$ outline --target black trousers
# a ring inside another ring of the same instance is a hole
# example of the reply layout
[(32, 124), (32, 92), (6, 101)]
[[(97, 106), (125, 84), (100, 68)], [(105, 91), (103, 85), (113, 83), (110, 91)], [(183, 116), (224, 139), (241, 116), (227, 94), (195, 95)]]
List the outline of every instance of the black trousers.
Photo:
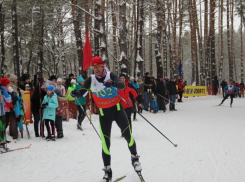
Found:
[(84, 121), (85, 116), (86, 116), (84, 112), (86, 112), (86, 108), (85, 105), (82, 105), (83, 109), (83, 111), (80, 105), (77, 105), (78, 112), (79, 112), (78, 118), (78, 122), (81, 126), (83, 119)]
[[(48, 134), (48, 136), (52, 135), (50, 134), (55, 135), (55, 125), (53, 120), (45, 119), (45, 124)], [(51, 124), (51, 129), (50, 127)]]
[(184, 91), (179, 91), (179, 93), (180, 99), (179, 97), (178, 102), (182, 102), (183, 92)]
[(61, 116), (57, 116), (56, 114), (55, 125), (57, 133), (57, 136), (62, 135), (63, 137), (63, 128), (62, 123), (63, 117)]
[(32, 112), (32, 113), (34, 117), (34, 126), (35, 136), (38, 137), (39, 137), (39, 125), (38, 127), (40, 119), (40, 114), (35, 112)]
[(128, 119), (129, 125), (130, 123), (131, 132), (132, 134), (132, 124), (131, 115), (133, 111), (134, 110), (130, 107), (128, 108), (126, 108), (125, 111), (126, 114)]
[(234, 94), (229, 95), (227, 94), (224, 98), (221, 103), (223, 104), (223, 103), (230, 95), (231, 100), (230, 104), (232, 105), (234, 96)]
[(110, 141), (112, 122), (115, 120), (117, 124), (121, 130), (121, 133), (123, 133), (124, 137), (128, 144), (129, 149), (132, 155), (137, 155), (136, 144), (132, 135), (129, 122), (126, 113), (123, 108), (121, 104), (119, 110), (116, 104), (115, 106), (109, 108), (103, 109), (100, 112), (100, 131), (102, 142), (102, 156), (104, 164), (104, 166), (107, 166), (111, 164), (110, 147)]

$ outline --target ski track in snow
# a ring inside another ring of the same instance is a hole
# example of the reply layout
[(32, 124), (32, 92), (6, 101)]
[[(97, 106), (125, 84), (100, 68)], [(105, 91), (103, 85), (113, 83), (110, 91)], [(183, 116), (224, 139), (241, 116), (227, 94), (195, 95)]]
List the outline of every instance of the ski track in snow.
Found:
[[(143, 115), (165, 135), (174, 143), (178, 144), (177, 149), (163, 137), (137, 114), (138, 121), (132, 121), (133, 125), (133, 135), (135, 139), (143, 170), (142, 173), (147, 182), (245, 182), (245, 148), (244, 144), (245, 132), (245, 123), (243, 114), (245, 98), (234, 98), (233, 108), (229, 107), (230, 99), (226, 100), (223, 107), (212, 107), (222, 101), (221, 96), (208, 96), (206, 97), (183, 98), (184, 103), (177, 103), (176, 108), (178, 111), (165, 114), (161, 112), (154, 114), (143, 111)], [(101, 141), (86, 117), (82, 126), (84, 131), (76, 130), (76, 120), (71, 120), (68, 122), (63, 122), (64, 138), (48, 142), (39, 138), (34, 138), (33, 124), (28, 125), (31, 133), (32, 139), (28, 140), (24, 130), (24, 138), (16, 143), (11, 142), (8, 147), (12, 149), (33, 145), (28, 149), (21, 150), (0, 155), (0, 171), (1, 181), (6, 182), (68, 182), (98, 182), (105, 173), (102, 171), (103, 165), (101, 154)], [(126, 174), (127, 176), (122, 182), (140, 182), (131, 165), (130, 154), (125, 140), (119, 136), (121, 136), (119, 128), (114, 121), (112, 128), (111, 145), (113, 180)], [(92, 121), (99, 133), (98, 115), (92, 115)]]

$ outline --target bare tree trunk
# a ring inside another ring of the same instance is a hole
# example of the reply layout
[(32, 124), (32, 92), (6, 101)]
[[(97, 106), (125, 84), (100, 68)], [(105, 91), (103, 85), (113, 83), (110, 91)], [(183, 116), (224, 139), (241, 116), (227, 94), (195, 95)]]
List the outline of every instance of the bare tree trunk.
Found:
[[(179, 0), (179, 10), (180, 14), (179, 19), (180, 23), (179, 24), (179, 38), (178, 53), (177, 58), (178, 62), (180, 62), (182, 58), (181, 59), (182, 52), (182, 48), (183, 50), (182, 45), (182, 32), (183, 16), (183, 8), (184, 0)], [(182, 77), (183, 79), (183, 76)]]
[(114, 0), (112, 0), (110, 1), (112, 12), (112, 16), (111, 14), (112, 18), (113, 32), (113, 58), (114, 56), (113, 60), (113, 64), (112, 67), (116, 74), (119, 74), (118, 63), (118, 61), (117, 56), (118, 58), (117, 51), (118, 51), (117, 48), (117, 16), (115, 12), (116, 11), (115, 4)]
[[(153, 18), (152, 13), (150, 13), (149, 16), (149, 65), (150, 75), (153, 75), (153, 64), (152, 57), (153, 59), (152, 48), (152, 42), (153, 44), (152, 37), (152, 16)], [(160, 9), (161, 9), (160, 5), (158, 1), (158, 0), (157, 1), (157, 12), (159, 8)], [(160, 41), (157, 43), (155, 44), (159, 44), (160, 47), (161, 38)], [(151, 5), (153, 2), (154, 1), (150, 0)], [(150, 6), (149, 12), (150, 11), (152, 10)]]
[(4, 34), (5, 22), (5, 12), (3, 6), (3, 0), (2, 3), (0, 5), (0, 20), (1, 22), (0, 27), (1, 43), (1, 52), (2, 56), (1, 54), (2, 59), (1, 66), (1, 76), (4, 77), (7, 71), (7, 67), (5, 59), (5, 44), (4, 46), (5, 42)]
[(235, 60), (235, 55), (234, 40), (234, 22), (233, 24), (234, 20), (234, 0), (231, 0), (231, 21), (230, 19), (231, 23), (231, 56), (234, 72), (233, 76), (236, 76), (234, 77), (236, 81), (237, 79), (237, 74)]
[(171, 8), (171, 2), (169, 2), (167, 3), (168, 13), (168, 36), (169, 50), (168, 48), (169, 54), (169, 64), (170, 68), (169, 66), (170, 77), (173, 77), (173, 54), (172, 49), (171, 34), (171, 28), (174, 28), (172, 27), (172, 23)]
[[(80, 13), (79, 9), (75, 6), (72, 5), (72, 13), (74, 29), (76, 41), (77, 55), (79, 67), (79, 75), (82, 75), (84, 79), (85, 77), (86, 79), (87, 75), (86, 71), (84, 71), (82, 70), (83, 62), (83, 52), (82, 50), (83, 46), (81, 34), (80, 23)], [(78, 0), (71, 0), (71, 3), (75, 5), (77, 5)], [(74, 61), (74, 62), (76, 66), (75, 59)], [(76, 67), (73, 69), (76, 70)]]
[(166, 25), (167, 27), (166, 22), (166, 18), (165, 11), (166, 13), (165, 5), (166, 7), (165, 2), (162, 6), (163, 11), (162, 18), (162, 24), (163, 22), (162, 27), (163, 27), (162, 30), (163, 34), (162, 38), (164, 39), (162, 39), (163, 45), (163, 77), (166, 78), (167, 76), (168, 67), (167, 66), (167, 40)]
[(192, 65), (192, 77), (191, 82), (197, 81), (196, 75), (195, 72), (196, 67), (197, 61), (196, 63), (197, 54), (196, 54), (197, 52), (196, 47), (197, 49), (196, 42), (196, 28), (194, 24), (195, 24), (194, 15), (193, 11), (192, 0), (189, 0), (188, 4), (188, 8), (190, 20), (191, 36), (191, 49)]
[(211, 58), (211, 73), (212, 83), (214, 83), (214, 78), (216, 75), (216, 67), (215, 50), (215, 5), (216, 7), (215, 2), (215, 0), (210, 0), (210, 37), (211, 45), (210, 43), (211, 47), (209, 48), (211, 48), (210, 52)]
[(230, 32), (230, 26), (229, 24), (230, 20), (229, 16), (230, 14), (229, 7), (230, 3), (229, 5), (229, 0), (227, 0), (227, 42), (228, 46), (227, 44), (228, 51), (229, 67), (229, 79), (230, 81), (233, 80), (233, 64), (231, 54), (231, 47)]
[(161, 3), (160, 0), (157, 0), (156, 3), (157, 10), (156, 14), (157, 22), (157, 26), (156, 41), (155, 48), (156, 60), (157, 74), (157, 78), (163, 78), (163, 67), (161, 52), (161, 47), (160, 49), (161, 41), (162, 24), (162, 12), (163, 14), (162, 9), (160, 3)]
[(14, 68), (14, 72), (17, 77), (20, 78), (20, 69), (22, 65), (20, 65), (19, 58), (19, 52), (18, 35), (18, 27), (17, 14), (16, 5), (17, 7), (16, 0), (13, 0), (12, 3), (12, 27), (13, 43), (13, 52)]
[(99, 13), (100, 9), (100, 4), (96, 2), (95, 3), (94, 13), (96, 18), (94, 20), (94, 31), (95, 29), (94, 34), (94, 56), (100, 56), (100, 44), (99, 40), (100, 32), (100, 22), (99, 17), (100, 19), (99, 15), (100, 17)]
[(40, 21), (39, 26), (40, 26), (38, 30), (39, 32), (39, 38), (38, 43), (39, 47), (38, 54), (38, 59), (39, 59), (38, 61), (37, 72), (40, 77), (44, 76), (43, 75), (43, 70), (42, 70), (44, 58), (43, 54), (44, 38), (44, 12), (41, 6), (40, 7)]
[(142, 43), (143, 25), (144, 21), (143, 20), (143, 12), (144, 14), (143, 6), (144, 0), (137, 0), (137, 34), (135, 48), (136, 46), (135, 59), (135, 78), (142, 77), (143, 75), (142, 73), (144, 68), (143, 65), (144, 60), (143, 59), (142, 57), (143, 53)]
[(219, 73), (219, 79), (221, 80), (223, 76), (223, 68), (224, 52), (224, 48), (223, 33), (223, 0), (219, 0), (221, 1), (220, 4), (220, 45), (221, 43), (220, 47), (221, 51), (220, 58)]
[(173, 76), (176, 78), (178, 78), (178, 69), (177, 71), (178, 66), (177, 61), (178, 63), (177, 52), (177, 7), (178, 5), (177, 0), (174, 0), (173, 3), (174, 7), (173, 5), (173, 22), (172, 26), (173, 26), (172, 30), (173, 36), (173, 47), (172, 51), (173, 55), (173, 68), (172, 66)]
[(121, 73), (123, 73), (127, 75), (127, 76), (130, 75), (130, 65), (128, 60), (127, 43), (127, 31), (126, 9), (126, 2), (123, 0), (119, 0), (119, 32), (120, 36), (119, 40), (120, 52), (120, 58), (119, 60)]
[(204, 41), (205, 57), (205, 76), (206, 84), (209, 85), (210, 85), (209, 78), (210, 78), (209, 75), (209, 60), (210, 58), (209, 53), (210, 47), (209, 49), (209, 44), (208, 27), (208, 0), (204, 0), (205, 4), (205, 8), (204, 23)]
[[(241, 81), (245, 80), (244, 79), (243, 63), (243, 53), (244, 55), (243, 48), (243, 13), (241, 16), (240, 31), (241, 46)], [(242, 10), (242, 7), (243, 3), (242, 5), (242, 0), (240, 0), (240, 7)]]

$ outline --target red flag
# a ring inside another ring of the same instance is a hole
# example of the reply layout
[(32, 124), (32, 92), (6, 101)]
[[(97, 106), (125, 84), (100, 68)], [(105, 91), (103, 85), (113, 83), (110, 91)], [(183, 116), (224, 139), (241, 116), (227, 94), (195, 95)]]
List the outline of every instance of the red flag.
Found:
[(84, 53), (83, 56), (83, 71), (86, 71), (89, 67), (91, 63), (92, 57), (93, 59), (92, 52), (92, 51), (89, 38), (89, 31), (87, 31), (86, 40), (84, 45), (83, 52)]

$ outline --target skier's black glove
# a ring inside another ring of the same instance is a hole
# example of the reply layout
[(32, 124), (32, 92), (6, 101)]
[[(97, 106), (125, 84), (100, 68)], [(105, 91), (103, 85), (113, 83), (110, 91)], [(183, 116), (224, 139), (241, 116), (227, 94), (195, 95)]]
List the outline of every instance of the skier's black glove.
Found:
[(77, 90), (73, 90), (72, 92), (71, 90), (71, 96), (75, 98), (76, 96), (77, 98), (78, 92)]
[(46, 108), (48, 105), (48, 103), (44, 103), (46, 104), (42, 104), (42, 108)]

